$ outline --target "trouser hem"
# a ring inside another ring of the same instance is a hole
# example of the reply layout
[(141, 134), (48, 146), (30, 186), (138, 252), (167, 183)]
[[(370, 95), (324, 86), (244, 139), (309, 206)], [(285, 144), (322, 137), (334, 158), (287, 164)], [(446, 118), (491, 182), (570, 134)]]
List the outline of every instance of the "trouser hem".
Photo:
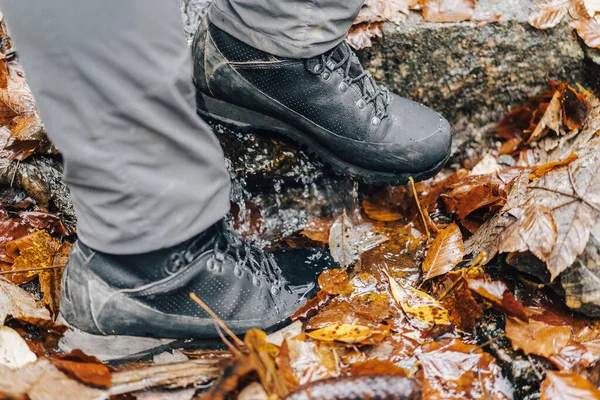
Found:
[(345, 35), (335, 40), (325, 43), (302, 45), (289, 41), (282, 40), (260, 32), (244, 24), (240, 21), (218, 7), (215, 2), (209, 7), (208, 17), (211, 23), (237, 39), (253, 47), (265, 52), (279, 57), (288, 58), (305, 59), (314, 57), (323, 54), (339, 45), (345, 39)]

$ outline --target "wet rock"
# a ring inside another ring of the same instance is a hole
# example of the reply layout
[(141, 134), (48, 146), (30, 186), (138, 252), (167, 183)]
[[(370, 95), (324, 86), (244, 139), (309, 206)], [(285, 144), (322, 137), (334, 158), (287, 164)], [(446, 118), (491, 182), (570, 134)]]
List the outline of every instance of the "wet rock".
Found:
[(493, 125), (513, 106), (520, 104), (529, 97), (545, 89), (547, 75), (556, 80), (564, 80), (572, 83), (597, 84), (598, 65), (591, 63), (586, 66), (583, 45), (579, 43), (567, 21), (555, 28), (545, 31), (536, 30), (527, 23), (528, 12), (536, 2), (532, 0), (513, 0), (507, 1), (479, 0), (477, 12), (487, 14), (502, 14), (500, 23), (479, 24), (470, 22), (441, 24), (424, 22), (420, 14), (412, 13), (402, 24), (384, 24), (384, 37), (374, 47), (362, 51), (360, 55), (375, 76), (396, 92), (437, 109), (450, 120), (454, 127), (455, 149), (461, 149), (461, 158), (476, 154), (489, 145)]

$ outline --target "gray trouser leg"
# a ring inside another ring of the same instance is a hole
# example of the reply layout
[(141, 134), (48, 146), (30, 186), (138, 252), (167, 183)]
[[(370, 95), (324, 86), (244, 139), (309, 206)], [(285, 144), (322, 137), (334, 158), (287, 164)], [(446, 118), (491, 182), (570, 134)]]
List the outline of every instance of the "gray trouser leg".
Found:
[(229, 178), (218, 141), (209, 128), (196, 114), (191, 59), (185, 40), (176, 0), (1, 0), (0, 6), (5, 15), (49, 135), (62, 152), (65, 162), (65, 178), (71, 190), (78, 219), (78, 235), (86, 245), (104, 252), (122, 254), (146, 252), (177, 244), (204, 230), (222, 217), (229, 208)]
[(216, 26), (240, 40), (256, 48), (280, 57), (309, 58), (326, 52), (342, 42), (365, 0), (215, 0), (209, 11), (209, 18)]

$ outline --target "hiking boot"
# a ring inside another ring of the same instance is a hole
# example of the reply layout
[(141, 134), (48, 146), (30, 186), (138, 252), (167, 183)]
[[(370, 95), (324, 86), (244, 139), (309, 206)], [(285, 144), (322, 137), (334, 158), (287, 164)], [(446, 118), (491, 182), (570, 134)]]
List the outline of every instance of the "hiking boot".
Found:
[(79, 348), (106, 360), (144, 353), (169, 343), (174, 339), (204, 339), (208, 345), (214, 345), (218, 336), (212, 317), (190, 298), (190, 293), (195, 293), (235, 334), (242, 334), (253, 328), (272, 331), (285, 325), (292, 314), (317, 292), (317, 274), (335, 265), (327, 253), (315, 249), (291, 250), (270, 254), (250, 245), (227, 227), (226, 223), (221, 221), (195, 238), (174, 247), (138, 255), (112, 255), (96, 251), (79, 242), (75, 244), (63, 276), (61, 300), (61, 318), (76, 333), (66, 336), (60, 345), (63, 351)]
[(242, 126), (248, 126), (282, 135), (304, 146), (338, 171), (375, 184), (405, 184), (411, 175), (416, 181), (432, 177), (443, 167), (449, 156), (451, 143), (451, 131), (448, 122), (437, 113), (424, 106), (391, 93), (376, 83), (370, 73), (364, 70), (350, 47), (344, 42), (325, 54), (309, 59), (286, 59), (266, 53), (250, 46), (219, 29), (205, 18), (195, 35), (192, 47), (194, 62), (194, 81), (198, 90), (197, 103), (200, 114), (221, 122)]

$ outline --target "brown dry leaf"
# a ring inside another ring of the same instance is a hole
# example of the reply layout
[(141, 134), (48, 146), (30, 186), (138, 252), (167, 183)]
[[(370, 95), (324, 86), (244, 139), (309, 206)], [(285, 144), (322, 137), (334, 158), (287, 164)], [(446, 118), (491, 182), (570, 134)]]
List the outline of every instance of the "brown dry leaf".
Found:
[(36, 112), (28, 115), (20, 115), (15, 117), (12, 121), (12, 127), (11, 136), (5, 145), (2, 151), (2, 155), (12, 160), (23, 160), (35, 152), (39, 147), (43, 138), (44, 132), (40, 117)]
[(586, 44), (588, 46), (592, 48), (600, 48), (600, 22), (593, 18), (588, 18), (584, 19), (573, 21), (572, 26), (576, 29), (578, 34), (581, 38)]
[(418, 4), (418, 0), (366, 0), (363, 5), (355, 22), (355, 24), (366, 22), (382, 22), (386, 21), (395, 22), (399, 22), (401, 14), (408, 14), (409, 10), (413, 8)]
[(87, 355), (80, 350), (76, 349), (67, 354), (54, 355), (50, 360), (61, 371), (69, 376), (78, 380), (83, 383), (96, 387), (106, 388), (110, 386), (112, 381), (112, 376), (108, 367), (95, 357)]
[(552, 28), (559, 24), (562, 21), (569, 11), (569, 0), (554, 0), (552, 1), (541, 5), (535, 10), (533, 10), (528, 19), (529, 24), (538, 29), (547, 29)]
[(518, 218), (513, 224), (507, 227), (505, 231), (499, 236), (499, 252), (503, 253), (524, 252), (529, 251), (544, 262), (549, 257), (556, 243), (558, 235), (557, 228), (552, 212), (546, 207), (538, 202), (532, 197), (524, 204), (523, 208), (516, 208), (508, 211), (509, 213)]
[(363, 326), (346, 324), (333, 324), (324, 328), (311, 332), (307, 334), (310, 338), (321, 341), (328, 342), (340, 342), (350, 344), (360, 344), (373, 343), (372, 338), (377, 342), (390, 335), (389, 329), (375, 329)]
[(0, 276), (0, 325), (4, 324), (7, 317), (10, 316), (17, 319), (26, 318), (31, 318), (43, 320), (51, 320), (49, 312), (28, 293), (22, 289)]
[(325, 218), (321, 219), (312, 219), (307, 222), (304, 228), (300, 233), (305, 236), (314, 241), (326, 244), (329, 242), (329, 233), (334, 220), (333, 218)]
[(62, 274), (62, 269), (66, 264), (71, 247), (69, 243), (60, 244), (57, 239), (53, 238), (44, 231), (39, 231), (11, 242), (7, 243), (6, 248), (9, 253), (16, 256), (12, 270), (24, 270), (54, 266), (55, 269), (37, 271), (8, 275), (6, 276), (17, 283), (22, 283), (39, 276), (40, 288), (43, 294), (43, 300), (44, 304), (48, 305), (53, 314), (56, 314), (58, 310), (58, 303), (60, 296), (60, 282)]
[(500, 281), (492, 281), (488, 275), (475, 277), (466, 279), (467, 285), (469, 289), (485, 299), (491, 302), (494, 307), (510, 316), (514, 317), (526, 322), (530, 320), (529, 319), (522, 304), (516, 300), (504, 282)]
[(371, 47), (373, 43), (372, 40), (375, 38), (383, 38), (382, 26), (382, 22), (377, 22), (365, 23), (367, 22), (358, 24), (352, 26), (349, 31), (345, 40), (352, 47), (356, 50), (360, 50), (366, 48)]
[(561, 109), (562, 111), (561, 101), (564, 91), (560, 90), (555, 91), (553, 96), (545, 111), (536, 127), (526, 143), (530, 144), (543, 138), (548, 134), (550, 129), (560, 135), (561, 129)]
[(58, 400), (74, 398), (75, 395), (78, 400), (87, 400), (106, 399), (109, 394), (105, 391), (89, 387), (70, 378), (59, 370), (48, 359), (42, 359), (37, 362), (26, 366), (17, 370), (12, 370), (0, 365), (0, 397), (7, 398), (37, 400)]
[(595, 221), (595, 211), (592, 205), (600, 205), (600, 155), (595, 151), (575, 161), (568, 166), (551, 171), (547, 175), (535, 182), (532, 191), (539, 193), (538, 202), (547, 208), (552, 210), (558, 233), (556, 243), (547, 259), (547, 266), (552, 281), (563, 271), (572, 265), (578, 255), (582, 253), (588, 243), (590, 231)]
[(475, 346), (462, 343), (458, 340), (454, 339), (440, 342), (433, 342), (422, 346), (422, 353), (418, 357), (422, 367), (419, 376), (423, 386), (423, 399), (482, 399), (507, 400), (513, 398), (512, 386), (508, 380), (502, 376), (501, 370), (492, 356)]
[(473, 15), (476, 2), (475, 0), (419, 0), (422, 7), (424, 19), (429, 22), (457, 22), (470, 20)]
[(506, 319), (506, 335), (511, 341), (512, 345), (515, 350), (522, 350), (526, 354), (532, 354), (542, 356), (547, 358), (553, 355), (559, 354), (563, 348), (567, 346), (572, 336), (571, 328), (564, 326), (553, 326), (537, 320), (530, 319), (528, 323), (512, 318)]
[(394, 210), (392, 205), (383, 203), (377, 203), (371, 200), (365, 199), (362, 204), (363, 205), (363, 209), (369, 218), (377, 221), (388, 222), (398, 221), (402, 219), (403, 215), (399, 212)]
[(346, 287), (350, 280), (346, 271), (342, 269), (330, 269), (332, 270), (327, 270), (321, 273), (318, 279), (319, 286), (323, 291), (328, 293), (334, 295), (340, 294)]
[(600, 400), (600, 392), (596, 386), (580, 375), (568, 372), (559, 372), (547, 370), (546, 377), (541, 386), (541, 400)]
[(451, 270), (462, 261), (464, 254), (464, 247), (462, 238), (462, 234), (457, 224), (453, 223), (438, 233), (424, 260), (422, 267), (424, 274), (423, 280), (426, 281), (435, 277), (445, 274)]
[(569, 86), (568, 86), (564, 93), (562, 101), (562, 122), (569, 132), (579, 131), (584, 125), (590, 113), (591, 106), (590, 102), (591, 94), (580, 86), (579, 87), (579, 92), (575, 89)]

